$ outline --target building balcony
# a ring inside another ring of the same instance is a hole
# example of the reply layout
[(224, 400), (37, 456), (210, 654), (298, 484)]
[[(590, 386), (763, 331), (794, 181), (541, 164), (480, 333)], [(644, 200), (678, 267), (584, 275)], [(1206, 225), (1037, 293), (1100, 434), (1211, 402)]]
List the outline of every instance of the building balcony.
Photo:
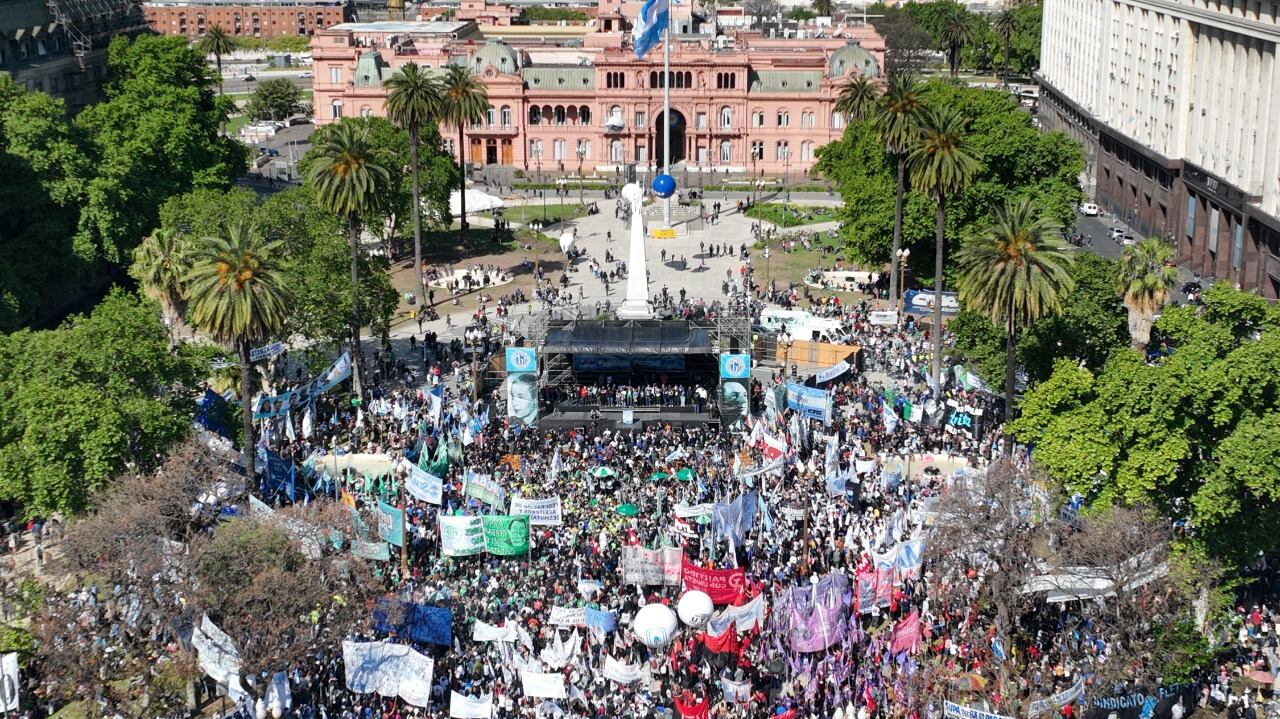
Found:
[(519, 133), (520, 127), (514, 124), (505, 125), (497, 124), (482, 124), (471, 126), (468, 131), (471, 135), (513, 136)]

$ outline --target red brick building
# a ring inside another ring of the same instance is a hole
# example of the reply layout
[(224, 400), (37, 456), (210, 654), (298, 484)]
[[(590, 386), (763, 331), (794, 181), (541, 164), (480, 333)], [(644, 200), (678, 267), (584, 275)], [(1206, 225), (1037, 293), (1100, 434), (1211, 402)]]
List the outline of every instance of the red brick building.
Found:
[(343, 0), (148, 0), (142, 5), (148, 25), (156, 32), (167, 35), (181, 35), (193, 39), (201, 37), (213, 26), (218, 24), (228, 35), (265, 38), (302, 35), (308, 36), (349, 19), (348, 4)]

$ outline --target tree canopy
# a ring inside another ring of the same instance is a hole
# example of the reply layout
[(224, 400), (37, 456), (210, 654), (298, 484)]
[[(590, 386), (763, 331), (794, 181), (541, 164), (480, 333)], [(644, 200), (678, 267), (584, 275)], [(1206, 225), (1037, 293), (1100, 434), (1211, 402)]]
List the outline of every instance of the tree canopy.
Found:
[(1280, 544), (1280, 379), (1280, 312), (1260, 298), (1220, 282), (1204, 292), (1204, 305), (1167, 308), (1154, 328), (1152, 344), (1161, 349), (1153, 362), (1129, 349), (1115, 349), (1102, 369), (1095, 371), (1066, 358), (1058, 360), (1049, 379), (1025, 395), (1021, 416), (1009, 426), (1019, 440), (1033, 445), (1035, 460), (1069, 488), (1097, 504), (1128, 503), (1154, 506), (1167, 516), (1183, 522), (1193, 543), (1221, 558), (1240, 561)]
[(301, 112), (303, 107), (303, 97), (301, 89), (290, 80), (285, 78), (275, 78), (262, 81), (257, 87), (246, 105), (245, 112), (252, 120), (284, 121)]

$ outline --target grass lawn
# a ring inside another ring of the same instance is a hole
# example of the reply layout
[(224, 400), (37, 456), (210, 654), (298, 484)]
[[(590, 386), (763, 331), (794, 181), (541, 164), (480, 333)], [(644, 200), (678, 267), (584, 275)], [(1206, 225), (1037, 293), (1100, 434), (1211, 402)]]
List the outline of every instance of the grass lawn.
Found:
[(505, 240), (497, 236), (492, 228), (471, 225), (464, 240), (459, 234), (459, 224), (455, 222), (449, 230), (438, 230), (422, 231), (423, 258), (432, 263), (453, 263), (473, 258), (506, 253), (521, 250), (521, 244), (531, 244), (535, 252), (558, 251), (558, 242), (549, 236), (523, 229), (514, 230), (515, 240)]
[(230, 117), (227, 122), (227, 135), (233, 137), (238, 136), (239, 129), (250, 122), (248, 115), (236, 115)]
[(812, 207), (781, 203), (766, 203), (753, 206), (744, 213), (750, 218), (766, 221), (780, 227), (792, 227), (832, 221), (836, 219), (835, 208), (825, 207)]
[[(504, 207), (500, 210), (501, 217), (513, 223), (525, 224), (536, 220), (541, 221), (544, 217), (544, 206), (540, 203), (521, 206)], [(545, 216), (550, 222), (586, 216), (585, 207), (575, 204), (547, 204), (545, 208)]]
[[(785, 287), (789, 282), (802, 283), (810, 270), (817, 268), (829, 268), (839, 263), (845, 268), (851, 268), (851, 264), (841, 254), (839, 241), (828, 238), (824, 233), (818, 245), (812, 250), (799, 249), (791, 252), (782, 251), (777, 241), (771, 244), (771, 257), (767, 262), (762, 255), (763, 244), (757, 243), (752, 247), (751, 260), (758, 281), (765, 282), (767, 278), (771, 278), (777, 287)], [(811, 293), (816, 296), (827, 296), (835, 294), (841, 297), (842, 301), (862, 296), (856, 293), (827, 291), (811, 288)], [(820, 249), (824, 247), (835, 249), (834, 253), (823, 254)]]

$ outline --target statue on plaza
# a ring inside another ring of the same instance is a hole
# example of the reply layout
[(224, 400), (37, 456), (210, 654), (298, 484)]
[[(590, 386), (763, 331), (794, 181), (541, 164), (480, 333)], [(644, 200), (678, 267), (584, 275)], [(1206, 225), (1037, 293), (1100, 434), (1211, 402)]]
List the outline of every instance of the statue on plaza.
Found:
[(639, 184), (629, 182), (621, 191), (622, 198), (630, 204), (630, 250), (627, 271), (627, 290), (624, 302), (619, 306), (617, 314), (619, 319), (650, 319), (654, 316), (647, 292), (647, 280), (646, 239), (642, 212), (644, 193)]

